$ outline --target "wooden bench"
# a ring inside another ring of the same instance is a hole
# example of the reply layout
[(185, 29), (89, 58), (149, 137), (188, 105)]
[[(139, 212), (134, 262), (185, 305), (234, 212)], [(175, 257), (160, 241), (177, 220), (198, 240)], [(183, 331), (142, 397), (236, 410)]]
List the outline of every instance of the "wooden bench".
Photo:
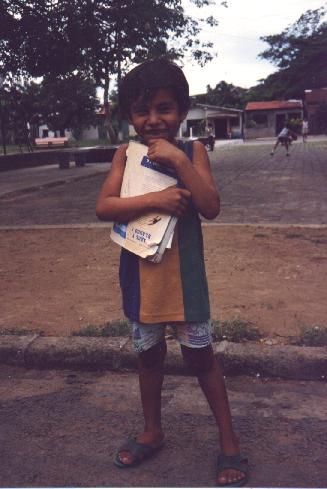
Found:
[(47, 148), (65, 146), (63, 147), (68, 146), (68, 138), (66, 137), (48, 137), (44, 138), (35, 138), (35, 143), (36, 147), (41, 148)]

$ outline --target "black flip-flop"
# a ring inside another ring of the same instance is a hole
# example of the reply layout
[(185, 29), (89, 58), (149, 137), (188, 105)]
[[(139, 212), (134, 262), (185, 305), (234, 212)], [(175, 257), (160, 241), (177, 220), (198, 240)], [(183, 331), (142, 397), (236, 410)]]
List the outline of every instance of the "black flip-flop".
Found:
[(221, 484), (218, 484), (219, 487), (241, 487), (245, 485), (248, 479), (248, 475), (249, 471), (248, 466), (248, 461), (246, 457), (241, 454), (239, 454), (228, 456), (223, 454), (219, 454), (217, 462), (218, 476), (223, 471), (227, 469), (233, 469), (238, 471), (244, 474), (242, 478), (234, 482)]
[[(136, 438), (129, 438), (119, 449), (114, 462), (115, 465), (120, 468), (128, 468), (133, 467), (141, 463), (152, 456), (156, 453), (163, 447), (163, 443), (157, 447), (152, 446), (147, 444), (137, 442)], [(122, 452), (127, 452), (131, 454), (133, 458), (133, 463), (127, 464), (122, 462), (119, 455)]]

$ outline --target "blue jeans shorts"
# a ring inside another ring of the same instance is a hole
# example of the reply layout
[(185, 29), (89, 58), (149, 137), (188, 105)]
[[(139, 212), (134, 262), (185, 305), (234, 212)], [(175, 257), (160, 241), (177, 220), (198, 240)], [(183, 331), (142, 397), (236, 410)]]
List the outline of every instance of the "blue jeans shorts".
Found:
[(203, 322), (176, 322), (167, 324), (163, 323), (143, 324), (136, 322), (132, 322), (132, 337), (134, 350), (139, 353), (147, 350), (164, 340), (165, 334), (166, 326), (171, 326), (176, 340), (182, 345), (192, 348), (202, 348), (212, 344), (211, 325), (211, 320)]

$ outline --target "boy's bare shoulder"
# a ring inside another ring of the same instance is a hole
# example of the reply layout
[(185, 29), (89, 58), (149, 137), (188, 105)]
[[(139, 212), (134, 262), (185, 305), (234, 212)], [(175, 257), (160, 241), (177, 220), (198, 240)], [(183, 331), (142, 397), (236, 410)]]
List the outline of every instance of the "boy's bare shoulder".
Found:
[(126, 151), (128, 147), (128, 143), (124, 143), (122, 144), (117, 148), (116, 153), (117, 154), (122, 155), (126, 155)]
[(120, 145), (115, 152), (112, 162), (113, 167), (115, 167), (125, 165), (126, 159), (127, 157), (126, 152), (128, 147), (128, 143), (123, 143), (125, 144)]

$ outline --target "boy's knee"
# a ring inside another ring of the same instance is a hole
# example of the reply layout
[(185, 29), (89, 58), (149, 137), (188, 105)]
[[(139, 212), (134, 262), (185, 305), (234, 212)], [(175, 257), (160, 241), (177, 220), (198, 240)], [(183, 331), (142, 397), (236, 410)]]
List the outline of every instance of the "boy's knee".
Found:
[(161, 368), (164, 362), (167, 350), (166, 342), (163, 341), (144, 351), (139, 354), (139, 361), (144, 368), (153, 370)]
[(213, 350), (211, 345), (201, 348), (192, 348), (182, 345), (181, 347), (184, 361), (188, 366), (192, 374), (198, 376), (205, 373), (209, 372), (212, 368), (215, 361)]

